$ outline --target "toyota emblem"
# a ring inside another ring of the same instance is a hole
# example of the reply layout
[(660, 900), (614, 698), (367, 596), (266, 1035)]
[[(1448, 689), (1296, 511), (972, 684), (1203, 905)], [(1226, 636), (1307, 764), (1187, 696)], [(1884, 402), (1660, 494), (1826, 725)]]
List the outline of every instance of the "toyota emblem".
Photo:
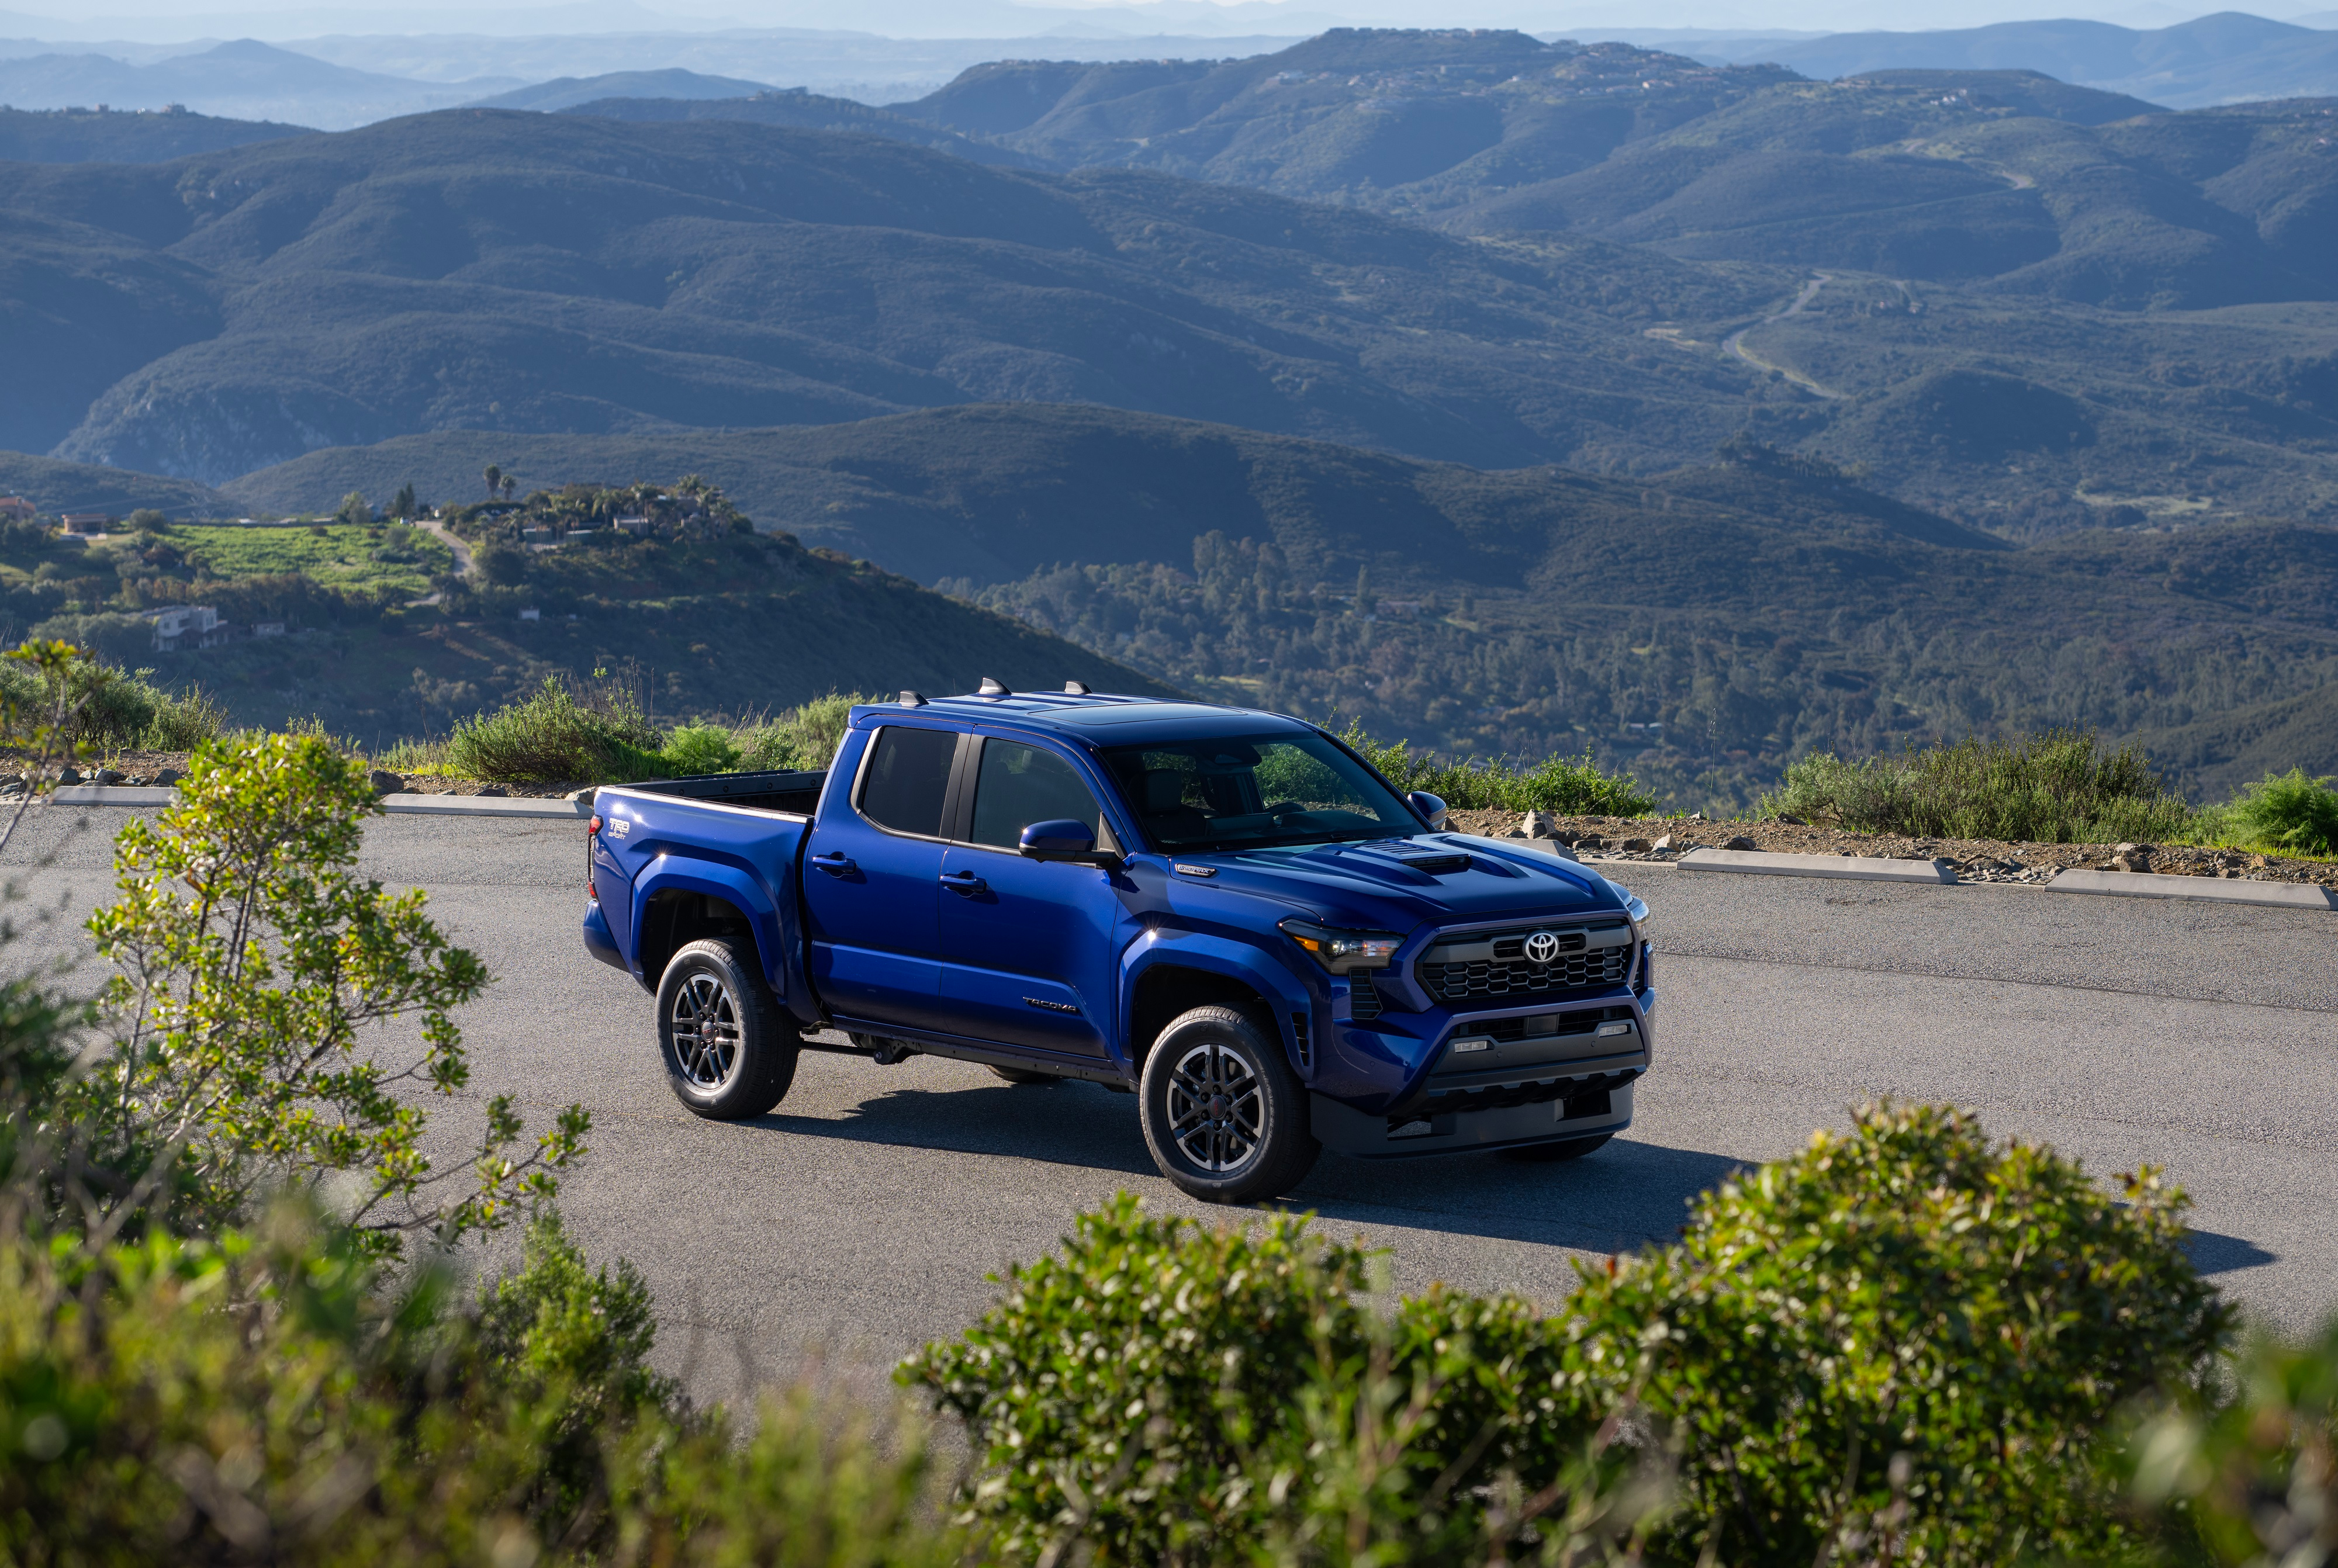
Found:
[(1549, 931), (1537, 931), (1529, 936), (1524, 943), (1524, 954), (1529, 961), (1537, 965), (1547, 965), (1557, 956), (1560, 946), (1559, 938)]

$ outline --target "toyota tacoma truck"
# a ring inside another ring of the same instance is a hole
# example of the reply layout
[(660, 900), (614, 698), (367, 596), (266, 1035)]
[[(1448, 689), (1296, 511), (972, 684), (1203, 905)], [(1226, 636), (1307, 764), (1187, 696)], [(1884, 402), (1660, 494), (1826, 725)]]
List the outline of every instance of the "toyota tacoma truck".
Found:
[(920, 1054), (978, 1063), (1017, 1085), (1082, 1079), (1137, 1095), (1142, 1137), (1164, 1176), (1201, 1200), (1242, 1203), (1282, 1195), (1305, 1178), (1322, 1147), (1365, 1159), (1504, 1149), (1547, 1160), (1580, 1157), (1630, 1124), (1635, 1083), (1650, 1064), (1655, 998), (1643, 902), (1550, 846), (1448, 832), (1442, 800), (1400, 790), (1322, 728), (1267, 712), (1087, 691), (1017, 692), (987, 679), (975, 695), (858, 706), (826, 771), (719, 775), (598, 789), (590, 827), (584, 946), (654, 994), (658, 1044), (673, 1093), (701, 1117), (753, 1118), (784, 1099), (804, 1048), (849, 1052), (884, 1065)]

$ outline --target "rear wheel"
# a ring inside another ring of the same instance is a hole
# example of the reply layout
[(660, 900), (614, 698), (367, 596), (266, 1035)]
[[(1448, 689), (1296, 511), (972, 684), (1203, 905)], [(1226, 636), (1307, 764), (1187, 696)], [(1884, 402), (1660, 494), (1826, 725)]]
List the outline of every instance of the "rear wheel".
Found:
[(1569, 1161), (1580, 1159), (1596, 1152), (1610, 1142), (1613, 1133), (1602, 1133), (1577, 1139), (1518, 1146), (1502, 1152), (1507, 1158), (1528, 1162), (1546, 1163)]
[(762, 1114), (779, 1102), (791, 1086), (800, 1054), (800, 1036), (781, 1022), (780, 1006), (752, 959), (725, 939), (692, 942), (676, 953), (664, 972), (658, 995), (659, 1038), (671, 1085), (680, 1101), (695, 1114), (714, 1120), (738, 1120)]
[(1046, 1086), (1053, 1084), (1058, 1081), (1057, 1075), (1019, 1068), (991, 1064), (988, 1070), (997, 1076), (1012, 1084), (1030, 1086)]
[(1310, 1129), (1305, 1094), (1286, 1063), (1280, 1042), (1233, 1008), (1212, 1005), (1192, 1009), (1173, 1021), (1154, 1044), (1146, 1059), (1139, 1091), (1141, 1125), (1150, 1152), (1165, 1177), (1182, 1191), (1208, 1202), (1243, 1203), (1280, 1196), (1305, 1179), (1321, 1150)]

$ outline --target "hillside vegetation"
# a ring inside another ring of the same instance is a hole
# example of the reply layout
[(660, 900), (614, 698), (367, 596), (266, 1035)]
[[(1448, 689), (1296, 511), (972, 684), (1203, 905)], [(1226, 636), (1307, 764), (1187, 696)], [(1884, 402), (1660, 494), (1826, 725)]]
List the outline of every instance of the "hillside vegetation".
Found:
[[(263, 528), (175, 525), (84, 544), (29, 524), (0, 524), (0, 624), (70, 640), (118, 666), (149, 668), (156, 688), (202, 691), (230, 722), (275, 727), (303, 720), (378, 748), (404, 736), (443, 734), (458, 721), (539, 689), (548, 676), (591, 685), (596, 672), (625, 680), (642, 710), (665, 723), (700, 714), (752, 715), (796, 706), (835, 691), (970, 690), (987, 674), (1017, 685), (1056, 686), (1076, 678), (1101, 689), (1166, 693), (1171, 687), (1023, 622), (928, 591), (880, 568), (775, 534), (755, 534), (711, 486), (701, 492), (724, 525), (638, 537), (602, 527), (597, 537), (544, 553), (479, 536), (476, 573), (458, 579), (438, 538), (395, 523)], [(142, 610), (182, 603), (211, 606), (234, 636), (220, 646), (159, 651)], [(552, 514), (575, 504), (576, 492), (522, 497), (510, 517)], [(260, 622), (281, 623), (284, 635), (252, 636)], [(412, 603), (428, 586), (439, 602)]]
[[(277, 506), (408, 482), (447, 495), (494, 461), (539, 485), (555, 475), (688, 470), (709, 476), (764, 524), (943, 586), (1185, 689), (1308, 715), (1361, 719), (1374, 734), (1482, 755), (1595, 751), (1628, 765), (1678, 805), (1743, 806), (1808, 750), (1864, 757), (1916, 740), (2075, 723), (2116, 735), (2215, 724), (2257, 703), (2285, 712), (2338, 681), (2338, 528), (2254, 520), (2164, 532), (2093, 528), (2022, 547), (1872, 493), (1831, 466), (1744, 445), (1726, 462), (1630, 481), (1544, 468), (1491, 472), (1114, 410), (1011, 405), (942, 410), (842, 426), (612, 441), (451, 435), (309, 456), (233, 486), (243, 505)], [(2298, 717), (2259, 745), (2203, 729), (2174, 760), (2186, 786), (2223, 792), (2270, 768), (2338, 773), (2338, 732)]]

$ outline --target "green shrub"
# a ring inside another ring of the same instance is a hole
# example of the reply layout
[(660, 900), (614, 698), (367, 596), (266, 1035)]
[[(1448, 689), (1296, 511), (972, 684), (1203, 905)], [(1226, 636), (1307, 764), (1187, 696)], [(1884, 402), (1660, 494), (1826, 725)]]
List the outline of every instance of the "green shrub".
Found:
[(2273, 775), (2243, 788), (2241, 797), (2224, 806), (2208, 808), (2200, 814), (2196, 837), (2204, 842), (2221, 842), (2265, 850), (2308, 855), (2338, 856), (2338, 792), (2330, 778), (2312, 779), (2299, 767), (2284, 775)]
[(0, 699), (23, 712), (54, 712), (60, 700), (73, 710), (64, 730), (72, 745), (101, 752), (137, 749), (187, 750), (223, 731), (226, 711), (200, 688), (174, 696), (150, 684), (151, 670), (127, 671), (78, 652), (68, 661), (38, 669), (24, 663), (0, 664)]
[(2175, 1561), (2205, 1559), (2226, 1568), (2264, 1568), (2338, 1561), (2338, 1318), (2310, 1340), (2296, 1344), (2263, 1330), (2253, 1335), (2201, 1393), (2161, 1402), (2137, 1420), (2119, 1457), (2133, 1504), (2157, 1530)]
[(555, 676), (527, 699), (457, 726), (447, 742), (447, 760), (462, 775), (489, 780), (523, 783), (622, 782), (657, 777), (663, 770), (656, 753), (663, 738), (638, 707), (622, 696), (584, 702)]
[(2029, 842), (2168, 841), (2187, 836), (2195, 813), (2131, 747), (2105, 751), (2092, 730), (2056, 730), (2008, 740), (1967, 740), (1954, 745), (1906, 749), (1901, 755), (1852, 762), (1822, 752), (1790, 765), (1781, 789), (1761, 798), (1755, 814), (1834, 824), (1856, 831)]
[[(1390, 1562), (1512, 1559), (1569, 1518), (1601, 1520), (1584, 1550), (1604, 1551), (1636, 1530), (1655, 1561), (1806, 1563), (1842, 1554), (1961, 1564), (2120, 1548), (2097, 1440), (2127, 1400), (2187, 1382), (2225, 1334), (2227, 1314), (2183, 1254), (2182, 1200), (2145, 1171), (2117, 1201), (2074, 1164), (2030, 1143), (1993, 1146), (1964, 1113), (1877, 1104), (1793, 1159), (1727, 1182), (1700, 1202), (1682, 1241), (1586, 1274), (1560, 1316), (1546, 1319), (1519, 1299), (1432, 1290), (1385, 1314), (1367, 1291), (1368, 1255), (1311, 1237), (1288, 1215), (1238, 1232), (1144, 1217), (1131, 1198), (1080, 1220), (1060, 1257), (1011, 1271), (1002, 1298), (960, 1341), (927, 1347), (901, 1373), (968, 1422), (985, 1465), (966, 1495), (1010, 1559), (1093, 1549), (1100, 1561), (1243, 1561), (1336, 1537), (1351, 1561), (1368, 1541)], [(1680, 1466), (1675, 1507), (1660, 1517), (1651, 1481), (1671, 1455)]]
[[(969, 1491), (970, 1513), (994, 1527), (993, 1545), (1010, 1561), (1059, 1557), (1079, 1544), (1110, 1562), (1237, 1562), (1277, 1545), (1306, 1562), (1359, 1559), (1354, 1524), (1385, 1563), (1442, 1563), (1520, 1543), (1537, 1522), (1577, 1513), (1602, 1541), (1634, 1528), (1654, 1500), (1625, 1455), (1596, 1454), (1601, 1416), (1553, 1385), (1562, 1347), (1525, 1301), (1433, 1291), (1386, 1318), (1366, 1290), (1374, 1260), (1361, 1250), (1307, 1235), (1304, 1220), (1274, 1214), (1255, 1229), (1208, 1230), (1187, 1220), (1151, 1218), (1125, 1192), (1100, 1212), (1080, 1216), (1060, 1258), (1011, 1270), (1004, 1296), (959, 1342), (932, 1345), (905, 1363), (900, 1377), (967, 1421), (989, 1467)], [(1561, 1484), (1535, 1506), (1526, 1501), (1554, 1480)]]
[(259, 1230), (194, 1241), (163, 1235), (66, 1260), (20, 1236), (0, 1245), (0, 1560), (128, 1567), (160, 1563), (264, 1563), (337, 1568), (596, 1561), (922, 1568), (965, 1560), (962, 1544), (941, 1522), (918, 1436), (884, 1448), (808, 1394), (767, 1405), (761, 1429), (742, 1444), (722, 1416), (696, 1416), (643, 1364), (648, 1305), (635, 1286), (591, 1269), (552, 1223), (535, 1228), (525, 1269), (467, 1305), (440, 1269), (399, 1283), (375, 1271), (342, 1235), (289, 1208)]
[(1426, 790), (1457, 809), (1541, 810), (1556, 814), (1636, 817), (1654, 809), (1656, 800), (1631, 777), (1603, 774), (1588, 752), (1577, 759), (1553, 755), (1529, 766), (1515, 766), (1506, 758), (1489, 760), (1439, 758), (1435, 752), (1412, 753), (1407, 741), (1381, 745), (1364, 734), (1360, 722), (1351, 722), (1340, 738), (1401, 790)]
[(827, 768), (842, 739), (852, 706), (880, 701), (875, 695), (830, 693), (738, 730), (737, 738), (744, 751), (742, 766), (752, 770), (819, 769)]
[(1848, 1135), (1817, 1134), (1802, 1155), (1726, 1182), (1699, 1201), (1682, 1241), (1587, 1275), (1567, 1319), (1571, 1377), (1618, 1391), (1634, 1387), (1682, 1453), (1682, 1508), (1670, 1530), (1675, 1557), (1803, 1563), (1858, 1551), (1926, 1562), (1979, 1563), (2109, 1552), (2118, 1544), (2114, 1509), (2098, 1479), (2095, 1443), (2128, 1400), (2187, 1383), (2223, 1339), (2230, 1316), (2183, 1252), (2185, 1200), (2147, 1171), (2126, 1180), (2125, 1203), (2097, 1189), (2077, 1163), (2022, 1141), (1993, 1147), (1970, 1115), (1939, 1107), (1862, 1107)]
[[(503, 1224), (516, 1200), (549, 1198), (558, 1171), (582, 1154), (586, 1113), (572, 1104), (526, 1152), (513, 1150), (523, 1129), (510, 1095), (490, 1097), (475, 1161), (435, 1175), (422, 1150), (427, 1114), (413, 1102), (423, 1090), (451, 1096), (467, 1083), (467, 1060), (451, 1012), (486, 989), (486, 967), (429, 920), (421, 890), (391, 893), (355, 872), (365, 819), (380, 809), (362, 768), (316, 738), (250, 734), (198, 750), (172, 804), (152, 818), (133, 818), (115, 837), (116, 900), (88, 918), (97, 954), (118, 965), (103, 995), (104, 1044), (89, 1051), (54, 1103), (34, 1107), (35, 1120), (69, 1136), (53, 1209), (120, 1229), (153, 1220), (201, 1233), (232, 1221), (261, 1186), (338, 1180), (345, 1225), (388, 1252), (418, 1230), (447, 1240)], [(411, 1020), (419, 1043), (404, 1052), (373, 1038), (381, 1024)], [(470, 1191), (443, 1191), (442, 1182), (468, 1178)]]
[(659, 755), (664, 770), (680, 777), (734, 771), (742, 761), (742, 750), (729, 730), (715, 724), (697, 724), (682, 726), (672, 732)]

